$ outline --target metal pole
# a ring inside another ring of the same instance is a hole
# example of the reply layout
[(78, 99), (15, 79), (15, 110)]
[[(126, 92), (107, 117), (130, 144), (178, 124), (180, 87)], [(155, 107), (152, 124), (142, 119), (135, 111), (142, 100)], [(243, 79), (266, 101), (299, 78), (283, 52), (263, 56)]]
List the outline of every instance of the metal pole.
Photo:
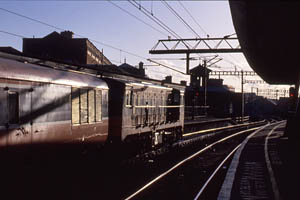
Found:
[(186, 74), (189, 74), (189, 65), (190, 55), (188, 52), (186, 55)]
[(299, 122), (300, 118), (300, 104), (299, 93), (300, 75), (296, 83), (295, 84), (296, 93), (295, 96), (289, 98), (292, 98), (292, 103), (288, 116), (288, 118), (284, 134), (284, 136), (289, 137), (290, 132), (291, 133), (295, 133), (295, 130), (297, 130), (297, 123)]
[(242, 100), (241, 113), (242, 121), (243, 123), (244, 115), (244, 96), (243, 81), (243, 69), (241, 72), (241, 90)]
[(207, 115), (207, 109), (206, 111), (207, 101), (207, 70), (206, 66), (207, 64), (206, 62), (208, 61), (204, 60), (204, 65), (203, 63), (204, 71), (204, 85), (205, 83), (204, 88), (204, 114)]
[(104, 56), (103, 47), (102, 50), (102, 55), (101, 60), (101, 64), (104, 65)]

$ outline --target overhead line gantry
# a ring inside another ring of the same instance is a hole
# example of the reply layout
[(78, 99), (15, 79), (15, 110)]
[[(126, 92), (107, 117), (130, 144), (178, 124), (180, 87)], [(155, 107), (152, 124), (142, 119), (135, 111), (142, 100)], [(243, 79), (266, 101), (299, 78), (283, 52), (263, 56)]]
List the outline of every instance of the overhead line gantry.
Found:
[[(189, 74), (189, 68), (190, 54), (195, 53), (241, 53), (242, 51), (240, 45), (236, 47), (234, 47), (233, 42), (238, 42), (238, 38), (236, 37), (232, 37), (226, 36), (222, 38), (198, 38), (176, 39), (167, 39), (159, 40), (149, 52), (151, 54), (186, 54), (186, 74)], [(196, 44), (192, 45), (186, 43), (191, 41), (192, 41)], [(214, 46), (208, 43), (212, 40), (215, 44)], [(163, 47), (163, 49), (158, 49), (159, 47)], [(199, 48), (200, 45), (202, 45), (202, 48)]]

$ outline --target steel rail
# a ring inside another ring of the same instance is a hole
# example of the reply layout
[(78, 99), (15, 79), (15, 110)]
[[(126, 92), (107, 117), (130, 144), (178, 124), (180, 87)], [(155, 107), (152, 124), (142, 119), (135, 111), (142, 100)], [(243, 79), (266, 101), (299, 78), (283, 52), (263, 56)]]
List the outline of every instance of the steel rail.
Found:
[[(225, 179), (219, 192), (218, 199), (227, 200), (231, 199), (231, 192), (236, 171), (239, 164), (239, 160), (242, 152), (244, 148), (249, 140), (251, 138), (257, 133), (260, 131), (256, 131), (247, 137), (242, 143), (240, 147), (234, 156), (233, 160), (227, 172)], [(265, 125), (265, 127), (273, 125), (280, 124), (276, 126), (268, 133), (272, 133), (281, 123), (284, 123), (284, 121), (281, 121)]]
[(188, 161), (192, 159), (202, 153), (216, 145), (227, 140), (231, 138), (247, 132), (253, 131), (258, 129), (260, 130), (266, 127), (269, 123), (268, 124), (261, 127), (257, 127), (241, 131), (226, 137), (219, 140), (211, 144), (200, 150), (183, 160), (179, 162), (172, 167), (155, 178), (154, 179), (143, 186), (134, 193), (127, 197), (125, 200), (129, 200), (133, 198), (145, 190), (153, 184), (161, 179), (167, 175), (171, 172), (179, 167)]
[(279, 193), (278, 185), (275, 178), (274, 171), (273, 171), (269, 155), (268, 150), (268, 140), (271, 135), (278, 127), (282, 125), (283, 124), (278, 124), (280, 125), (275, 126), (269, 133), (265, 139), (264, 151), (266, 163), (270, 179), (270, 180), (272, 187), (274, 195), (274, 199), (276, 200), (280, 200), (281, 198), (280, 191)]
[(216, 128), (203, 130), (189, 133), (183, 134), (183, 137), (187, 137), (193, 135), (207, 133), (215, 131), (226, 130), (226, 129), (237, 128), (245, 126), (253, 125), (261, 123), (265, 122), (263, 121), (265, 120), (257, 122), (249, 123), (241, 124), (228, 126), (224, 127), (220, 127)]
[(227, 157), (223, 160), (212, 174), (205, 183), (197, 194), (195, 198), (193, 199), (196, 200), (201, 196), (201, 195), (206, 188), (207, 186), (215, 175), (224, 164), (232, 155), (241, 145), (243, 143), (241, 143), (231, 151)]
[[(195, 197), (194, 200), (197, 200), (201, 195), (206, 188), (209, 183), (219, 170), (224, 164), (232, 155), (237, 149), (243, 145), (247, 139), (245, 139), (245, 140), (232, 150), (227, 157), (223, 160), (212, 174), (205, 183)], [(275, 126), (270, 132), (268, 135), (268, 138), (270, 134), (271, 135), (276, 128), (282, 124), (278, 124), (280, 125)], [(254, 135), (258, 133), (261, 130), (258, 130), (256, 131), (247, 138), (251, 138)], [(267, 143), (267, 137), (266, 139), (266, 143)], [(269, 125), (273, 125), (275, 124), (271, 124)], [(266, 152), (268, 150), (265, 150), (265, 151)], [(266, 145), (265, 146), (266, 149)], [(266, 153), (265, 154), (266, 156)]]

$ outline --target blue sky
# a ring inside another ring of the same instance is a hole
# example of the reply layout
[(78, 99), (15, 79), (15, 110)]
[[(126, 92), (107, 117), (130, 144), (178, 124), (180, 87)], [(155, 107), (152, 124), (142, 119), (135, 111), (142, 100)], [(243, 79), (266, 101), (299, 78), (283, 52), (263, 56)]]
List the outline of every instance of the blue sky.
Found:
[[(77, 34), (82, 35), (86, 37), (138, 55), (144, 58), (181, 58), (185, 55), (177, 55), (173, 56), (167, 55), (150, 55), (148, 52), (159, 39), (166, 39), (169, 34), (144, 15), (127, 1), (113, 1), (113, 3), (106, 1), (1, 1), (0, 7), (41, 21), (66, 30), (70, 30)], [(212, 37), (222, 37), (235, 32), (232, 23), (229, 6), (227, 1), (182, 1), (181, 3), (177, 1), (168, 1), (169, 5), (180, 14), (201, 37), (206, 37), (206, 32)], [(27, 37), (43, 37), (53, 31), (61, 32), (59, 30), (43, 25), (1, 10), (0, 11), (0, 30), (9, 32)], [(179, 35), (183, 38), (193, 38), (196, 36), (182, 24), (167, 8), (161, 1), (137, 1), (142, 6), (150, 11)], [(141, 58), (127, 54), (123, 51), (113, 49), (99, 43), (93, 42), (98, 49), (103, 49), (105, 56), (109, 58), (114, 63), (118, 65), (126, 59), (126, 62), (132, 65), (136, 65), (141, 61), (147, 65), (151, 63)], [(225, 59), (218, 63), (222, 70), (233, 70), (235, 64), (240, 69), (251, 70), (242, 54), (219, 54)], [(150, 77), (161, 79), (165, 76), (169, 75), (173, 75), (176, 82), (183, 80), (187, 80), (187, 77), (161, 67), (154, 67), (150, 66), (146, 68)], [(0, 32), (0, 46), (11, 46), (22, 51), (22, 39), (17, 37), (6, 34)], [(169, 64), (184, 72), (185, 70), (185, 61), (164, 60), (160, 62)], [(115, 5), (120, 7), (159, 30), (159, 32), (144, 24), (139, 21), (118, 8)], [(234, 77), (224, 82), (240, 88), (239, 78)], [(189, 11), (197, 22), (201, 25), (202, 29), (194, 22), (184, 9), (181, 4)], [(198, 65), (200, 61), (192, 61), (191, 67)]]

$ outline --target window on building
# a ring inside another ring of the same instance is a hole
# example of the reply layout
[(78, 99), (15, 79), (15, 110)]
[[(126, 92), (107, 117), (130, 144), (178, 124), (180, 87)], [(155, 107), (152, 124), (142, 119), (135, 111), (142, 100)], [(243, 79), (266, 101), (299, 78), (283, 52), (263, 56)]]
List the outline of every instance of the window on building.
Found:
[(19, 121), (19, 94), (16, 92), (9, 92), (8, 95), (8, 107), (9, 123), (12, 124), (17, 124)]

